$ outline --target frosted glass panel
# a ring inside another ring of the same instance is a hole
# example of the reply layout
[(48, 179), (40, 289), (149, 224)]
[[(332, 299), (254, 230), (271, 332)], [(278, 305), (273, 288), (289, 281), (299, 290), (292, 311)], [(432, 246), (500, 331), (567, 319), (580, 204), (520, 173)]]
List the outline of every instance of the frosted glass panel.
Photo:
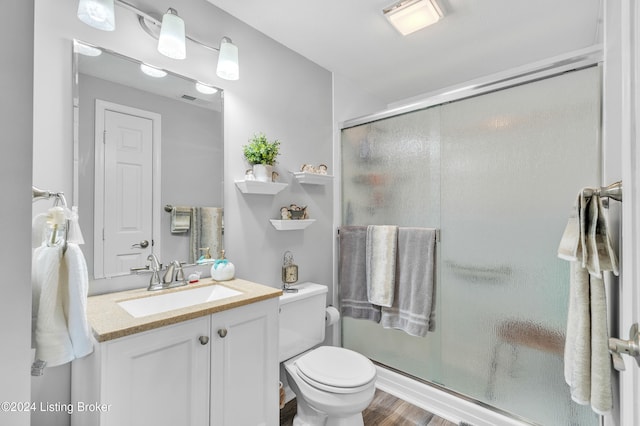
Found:
[(343, 185), (343, 225), (389, 224), (436, 227), (442, 229), (437, 254), (436, 331), (423, 338), (409, 336), (400, 331), (386, 330), (372, 322), (345, 318), (343, 324), (343, 344), (387, 365), (538, 424), (598, 425), (597, 417), (589, 408), (572, 403), (563, 376), (563, 351), (568, 299), (568, 264), (556, 258), (557, 245), (579, 188), (600, 185), (600, 70), (596, 67), (344, 130), (342, 137)]
[[(343, 225), (381, 225), (385, 224), (440, 228), (440, 178), (439, 111), (435, 108), (411, 113), (345, 130), (342, 136)], [(427, 377), (438, 381), (440, 362), (439, 333), (431, 333), (427, 338), (416, 338), (397, 330), (385, 329), (371, 321), (343, 318), (343, 339), (346, 346), (388, 365), (419, 377)]]
[(593, 68), (442, 106), (441, 127), (442, 149), (441, 241), (441, 299), (445, 307), (442, 313), (443, 384), (452, 389), (542, 424), (592, 424), (596, 419), (589, 409), (572, 403), (563, 376), (563, 349), (568, 299), (568, 263), (556, 257), (558, 242), (566, 224), (568, 212), (580, 187), (599, 185), (599, 144), (600, 112), (598, 68)]

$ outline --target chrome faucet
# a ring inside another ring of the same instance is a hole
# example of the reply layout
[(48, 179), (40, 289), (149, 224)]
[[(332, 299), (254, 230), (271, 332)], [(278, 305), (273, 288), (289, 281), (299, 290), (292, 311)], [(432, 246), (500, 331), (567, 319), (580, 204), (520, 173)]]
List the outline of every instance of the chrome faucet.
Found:
[(156, 255), (152, 253), (147, 256), (147, 261), (151, 262), (151, 266), (150, 266), (152, 274), (149, 285), (147, 289), (149, 291), (153, 291), (162, 289), (163, 287), (162, 283), (160, 279), (159, 272), (161, 268), (161, 265)]

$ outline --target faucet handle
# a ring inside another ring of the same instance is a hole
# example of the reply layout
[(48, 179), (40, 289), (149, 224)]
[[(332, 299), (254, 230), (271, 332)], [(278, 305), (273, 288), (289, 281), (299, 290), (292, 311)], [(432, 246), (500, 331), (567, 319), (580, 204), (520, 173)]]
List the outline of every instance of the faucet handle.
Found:
[(181, 282), (185, 281), (184, 272), (182, 265), (182, 263), (176, 260), (175, 262), (174, 260), (174, 264), (176, 268), (176, 272), (175, 281), (177, 281)]

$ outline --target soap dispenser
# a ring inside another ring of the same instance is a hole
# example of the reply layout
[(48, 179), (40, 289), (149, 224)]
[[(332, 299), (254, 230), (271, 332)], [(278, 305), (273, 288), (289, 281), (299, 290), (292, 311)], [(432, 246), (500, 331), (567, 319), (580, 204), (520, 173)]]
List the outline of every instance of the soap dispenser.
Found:
[(211, 278), (217, 281), (225, 281), (233, 279), (235, 275), (235, 268), (233, 264), (225, 258), (225, 251), (221, 249), (220, 258), (216, 259), (211, 268)]

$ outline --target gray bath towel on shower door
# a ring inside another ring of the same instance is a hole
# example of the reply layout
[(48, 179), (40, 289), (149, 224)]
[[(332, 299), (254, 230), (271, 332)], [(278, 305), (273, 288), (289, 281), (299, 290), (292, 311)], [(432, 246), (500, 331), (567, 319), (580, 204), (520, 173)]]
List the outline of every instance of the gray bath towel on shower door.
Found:
[(340, 250), (339, 257), (339, 280), (341, 315), (359, 319), (366, 319), (379, 322), (380, 318), (380, 307), (372, 304), (368, 301), (366, 275), (366, 246), (367, 226), (345, 226), (339, 228), (339, 246)]
[(394, 301), (392, 307), (383, 307), (380, 322), (385, 328), (393, 328), (400, 329), (411, 335), (424, 337), (428, 331), (433, 331), (435, 326), (435, 296), (434, 276), (435, 272), (435, 252), (436, 230), (431, 228), (398, 228), (398, 235), (396, 270), (396, 283)]

